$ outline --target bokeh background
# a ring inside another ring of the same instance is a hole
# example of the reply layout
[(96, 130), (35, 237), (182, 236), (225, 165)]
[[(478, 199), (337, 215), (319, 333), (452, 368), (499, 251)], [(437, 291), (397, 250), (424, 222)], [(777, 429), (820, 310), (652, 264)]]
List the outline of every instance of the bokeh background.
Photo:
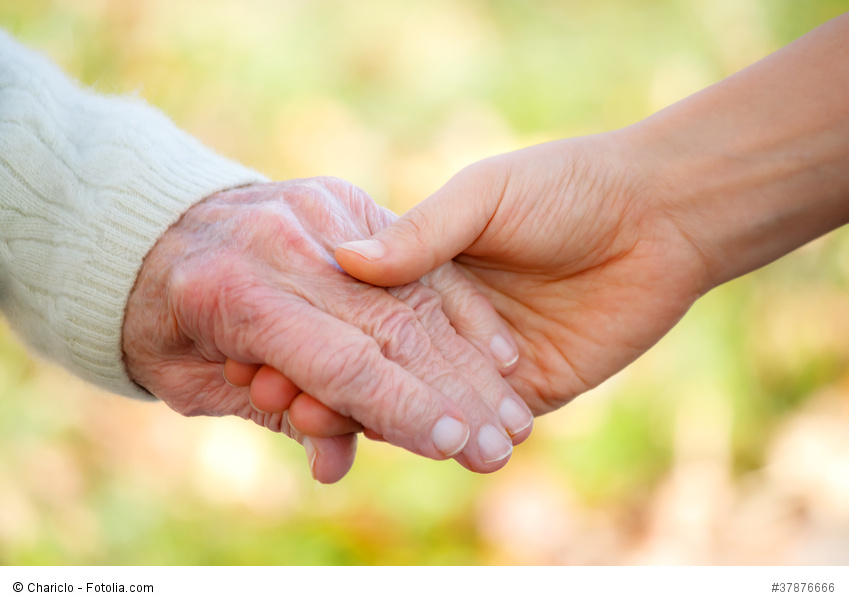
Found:
[[(849, 564), (849, 235), (843, 229), (754, 274), (712, 292), (651, 352), (608, 383), (537, 423), (534, 434), (501, 473), (475, 477), (451, 462), (434, 463), (365, 439), (350, 477), (330, 488), (314, 485), (299, 445), (238, 419), (183, 419), (160, 404), (138, 404), (92, 390), (53, 366), (32, 360), (4, 326), (0, 331), (0, 564), (808, 564)], [(207, 144), (278, 179), (333, 174), (355, 182), (398, 213), (420, 200), (470, 161), (530, 144), (625, 126), (740, 69), (849, 8), (848, 0), (348, 0), (29, 0), (0, 3), (0, 24), (26, 43), (43, 50), (78, 79), (104, 93), (138, 93)]]

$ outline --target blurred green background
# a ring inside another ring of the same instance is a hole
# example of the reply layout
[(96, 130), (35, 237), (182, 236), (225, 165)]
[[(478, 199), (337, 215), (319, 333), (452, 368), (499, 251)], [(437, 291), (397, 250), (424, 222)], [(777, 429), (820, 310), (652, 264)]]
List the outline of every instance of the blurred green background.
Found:
[[(769, 267), (708, 294), (661, 344), (624, 372), (557, 413), (543, 418), (503, 472), (475, 477), (451, 462), (435, 463), (364, 439), (352, 474), (334, 487), (315, 486), (299, 445), (238, 419), (183, 419), (160, 404), (138, 404), (96, 392), (54, 367), (32, 360), (5, 328), (0, 333), (0, 564), (592, 564), (596, 563), (849, 564), (849, 235), (842, 229)], [(500, 0), (486, 1), (294, 0), (191, 1), (29, 0), (0, 3), (0, 24), (30, 46), (41, 49), (82, 82), (106, 93), (137, 92), (207, 144), (277, 179), (333, 174), (356, 182), (381, 203), (401, 213), (471, 161), (529, 144), (625, 126), (740, 69), (849, 8), (848, 0)]]

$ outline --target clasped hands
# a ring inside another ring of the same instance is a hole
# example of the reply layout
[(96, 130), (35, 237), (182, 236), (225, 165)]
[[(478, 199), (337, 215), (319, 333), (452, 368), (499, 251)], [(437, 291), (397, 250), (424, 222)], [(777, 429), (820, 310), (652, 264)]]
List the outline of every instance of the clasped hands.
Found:
[[(370, 236), (395, 219), (354, 186), (332, 178), (258, 185), (222, 192), (193, 207), (165, 234), (146, 259), (128, 306), (124, 340), (128, 369), (134, 379), (183, 415), (237, 415), (305, 442), (314, 476), (325, 482), (343, 476), (352, 463), (357, 432), (364, 428), (390, 442), (436, 460), (452, 457), (473, 471), (492, 472), (505, 464), (513, 445), (528, 437), (533, 415), (498, 371), (510, 371), (517, 355), (509, 332), (491, 306), (450, 262), (418, 281), (388, 290), (359, 282), (342, 271), (332, 256), (338, 244)], [(245, 377), (252, 363), (268, 365), (257, 377)], [(495, 338), (497, 355), (507, 351), (498, 362), (490, 351)], [(254, 379), (255, 389), (242, 388)]]
[(745, 70), (632, 126), (599, 135), (556, 141), (483, 160), (460, 171), (437, 192), (397, 220), (354, 187), (331, 178), (257, 186), (220, 193), (191, 208), (146, 257), (128, 302), (124, 326), (124, 353), (129, 376), (183, 414), (239, 415), (299, 440), (306, 448), (314, 477), (325, 483), (340, 479), (351, 465), (358, 430), (433, 459), (453, 458), (475, 472), (492, 472), (506, 464), (514, 446), (529, 436), (533, 416), (552, 411), (621, 370), (659, 340), (703, 294), (849, 222), (846, 152), (849, 130), (845, 99), (845, 42), (849, 18), (843, 15)]
[(130, 377), (183, 415), (240, 416), (300, 441), (306, 449), (313, 476), (321, 482), (338, 481), (351, 467), (359, 431), (433, 459), (453, 458), (471, 471), (489, 473), (505, 465), (514, 447), (530, 435), (533, 416), (554, 410), (624, 367), (669, 330), (705, 287), (698, 251), (658, 204), (651, 204), (640, 169), (627, 155), (627, 136), (610, 134), (545, 144), (479, 162), (458, 173), (442, 189), (400, 219), (373, 202), (364, 192), (343, 181), (327, 178), (256, 185), (219, 193), (194, 206), (162, 237), (145, 260), (128, 303), (124, 327), (124, 354)]

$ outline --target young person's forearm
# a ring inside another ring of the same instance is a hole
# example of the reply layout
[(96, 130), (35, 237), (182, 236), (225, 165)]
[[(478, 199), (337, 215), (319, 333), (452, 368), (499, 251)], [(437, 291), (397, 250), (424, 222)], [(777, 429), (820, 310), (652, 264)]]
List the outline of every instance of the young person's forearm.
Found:
[(649, 177), (660, 204), (669, 212), (684, 233), (700, 250), (706, 261), (708, 287), (715, 286), (769, 263), (805, 243), (849, 221), (849, 13), (826, 24), (752, 66), (632, 127), (628, 133), (637, 149), (647, 152)]

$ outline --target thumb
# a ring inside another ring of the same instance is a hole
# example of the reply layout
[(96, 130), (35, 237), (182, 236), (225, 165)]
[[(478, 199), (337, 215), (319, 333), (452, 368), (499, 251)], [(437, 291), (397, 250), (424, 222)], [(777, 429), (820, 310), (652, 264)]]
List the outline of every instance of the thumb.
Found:
[(504, 189), (504, 179), (499, 171), (490, 170), (487, 164), (480, 163), (466, 168), (451, 179), (440, 189), (389, 226), (367, 239), (341, 244), (335, 251), (335, 259), (347, 273), (361, 281), (380, 286), (396, 286), (411, 283), (466, 250), (482, 234), (495, 211)]

